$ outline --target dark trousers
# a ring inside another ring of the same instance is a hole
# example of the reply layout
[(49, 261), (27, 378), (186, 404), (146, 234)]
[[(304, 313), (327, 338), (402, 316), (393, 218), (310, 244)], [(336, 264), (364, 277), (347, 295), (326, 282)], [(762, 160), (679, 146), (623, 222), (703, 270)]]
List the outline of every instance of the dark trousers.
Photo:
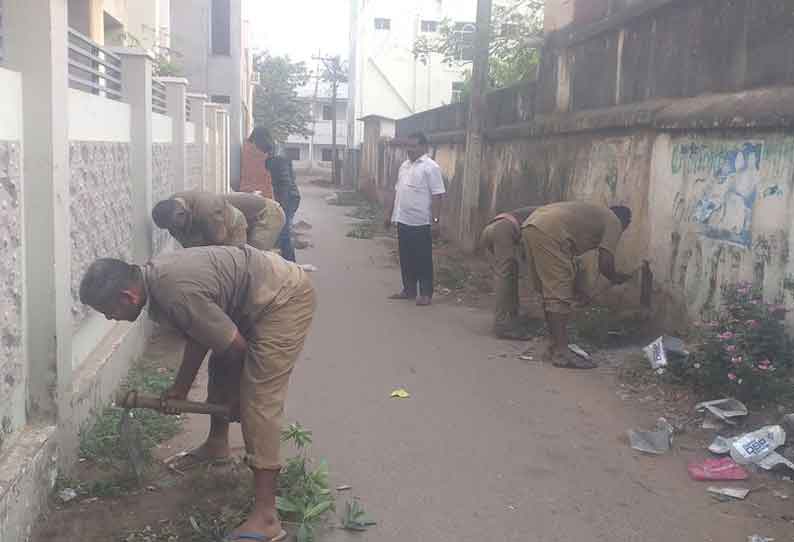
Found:
[(277, 241), (277, 245), (283, 258), (294, 263), (296, 259), (295, 251), (292, 242), (292, 225), (294, 214), (294, 213), (285, 213), (285, 224), (281, 232)]
[(419, 294), (423, 296), (432, 297), (434, 284), (432, 250), (432, 239), (431, 226), (410, 226), (398, 223), (399, 258), (400, 262), (404, 292), (412, 296), (417, 295), (417, 282), (419, 287)]

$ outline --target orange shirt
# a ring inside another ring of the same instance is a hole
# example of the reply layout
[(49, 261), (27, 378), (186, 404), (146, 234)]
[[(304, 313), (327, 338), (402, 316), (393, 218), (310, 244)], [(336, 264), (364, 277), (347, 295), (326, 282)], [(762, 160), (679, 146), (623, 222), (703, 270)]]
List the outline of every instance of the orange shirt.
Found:
[(241, 173), (240, 192), (260, 192), (262, 196), (273, 199), (273, 195), (272, 180), (269, 172), (266, 167), (266, 156), (252, 142), (245, 142), (242, 149), (241, 166)]

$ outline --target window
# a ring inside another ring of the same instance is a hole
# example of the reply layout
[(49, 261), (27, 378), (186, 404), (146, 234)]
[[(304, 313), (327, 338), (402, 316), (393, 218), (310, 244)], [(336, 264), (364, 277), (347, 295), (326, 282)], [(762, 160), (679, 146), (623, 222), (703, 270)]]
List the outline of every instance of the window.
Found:
[(222, 104), (230, 104), (230, 96), (226, 95), (212, 95), (210, 98), (211, 103)]
[(285, 148), (285, 154), (286, 158), (292, 161), (300, 161), (301, 151), (300, 153), (300, 148)]
[(333, 110), (332, 106), (327, 105), (323, 105), (322, 112), (322, 120), (326, 121), (333, 120), (334, 118)]
[(463, 99), (463, 95), (465, 90), (465, 82), (453, 82), (452, 85), (451, 99), (451, 103), (462, 103)]
[(375, 18), (374, 22), (376, 30), (391, 30), (391, 20), (387, 18)]
[(428, 33), (434, 33), (438, 31), (438, 27), (439, 23), (437, 21), (423, 20), (421, 23), (421, 31)]
[(454, 29), (453, 33), (455, 45), (455, 60), (465, 62), (473, 61), (474, 55), (474, 42), (476, 30), (476, 25), (472, 23), (456, 23)]
[(322, 156), (321, 160), (324, 162), (332, 162), (333, 160), (333, 153), (332, 149), (322, 149)]
[(213, 55), (225, 55), (227, 56), (231, 54), (231, 25), (230, 0), (212, 0), (211, 15), (211, 47)]

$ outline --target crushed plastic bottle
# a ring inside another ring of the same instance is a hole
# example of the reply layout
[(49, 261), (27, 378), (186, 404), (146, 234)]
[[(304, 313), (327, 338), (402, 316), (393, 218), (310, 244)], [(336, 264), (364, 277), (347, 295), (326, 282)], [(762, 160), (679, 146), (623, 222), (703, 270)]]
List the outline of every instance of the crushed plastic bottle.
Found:
[(767, 426), (753, 432), (743, 435), (734, 441), (731, 447), (730, 454), (733, 460), (739, 464), (757, 464), (771, 454), (786, 441), (786, 433), (780, 425)]

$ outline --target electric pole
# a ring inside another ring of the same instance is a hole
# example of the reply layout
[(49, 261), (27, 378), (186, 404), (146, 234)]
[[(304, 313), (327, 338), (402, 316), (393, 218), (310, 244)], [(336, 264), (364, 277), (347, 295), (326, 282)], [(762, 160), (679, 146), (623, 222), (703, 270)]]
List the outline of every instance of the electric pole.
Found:
[(472, 75), (472, 83), (466, 132), (466, 141), (460, 222), (460, 239), (465, 250), (474, 250), (476, 241), (475, 218), (478, 208), (481, 177), (484, 120), (485, 108), (484, 96), (488, 84), (492, 10), (492, 0), (478, 0), (477, 16)]

